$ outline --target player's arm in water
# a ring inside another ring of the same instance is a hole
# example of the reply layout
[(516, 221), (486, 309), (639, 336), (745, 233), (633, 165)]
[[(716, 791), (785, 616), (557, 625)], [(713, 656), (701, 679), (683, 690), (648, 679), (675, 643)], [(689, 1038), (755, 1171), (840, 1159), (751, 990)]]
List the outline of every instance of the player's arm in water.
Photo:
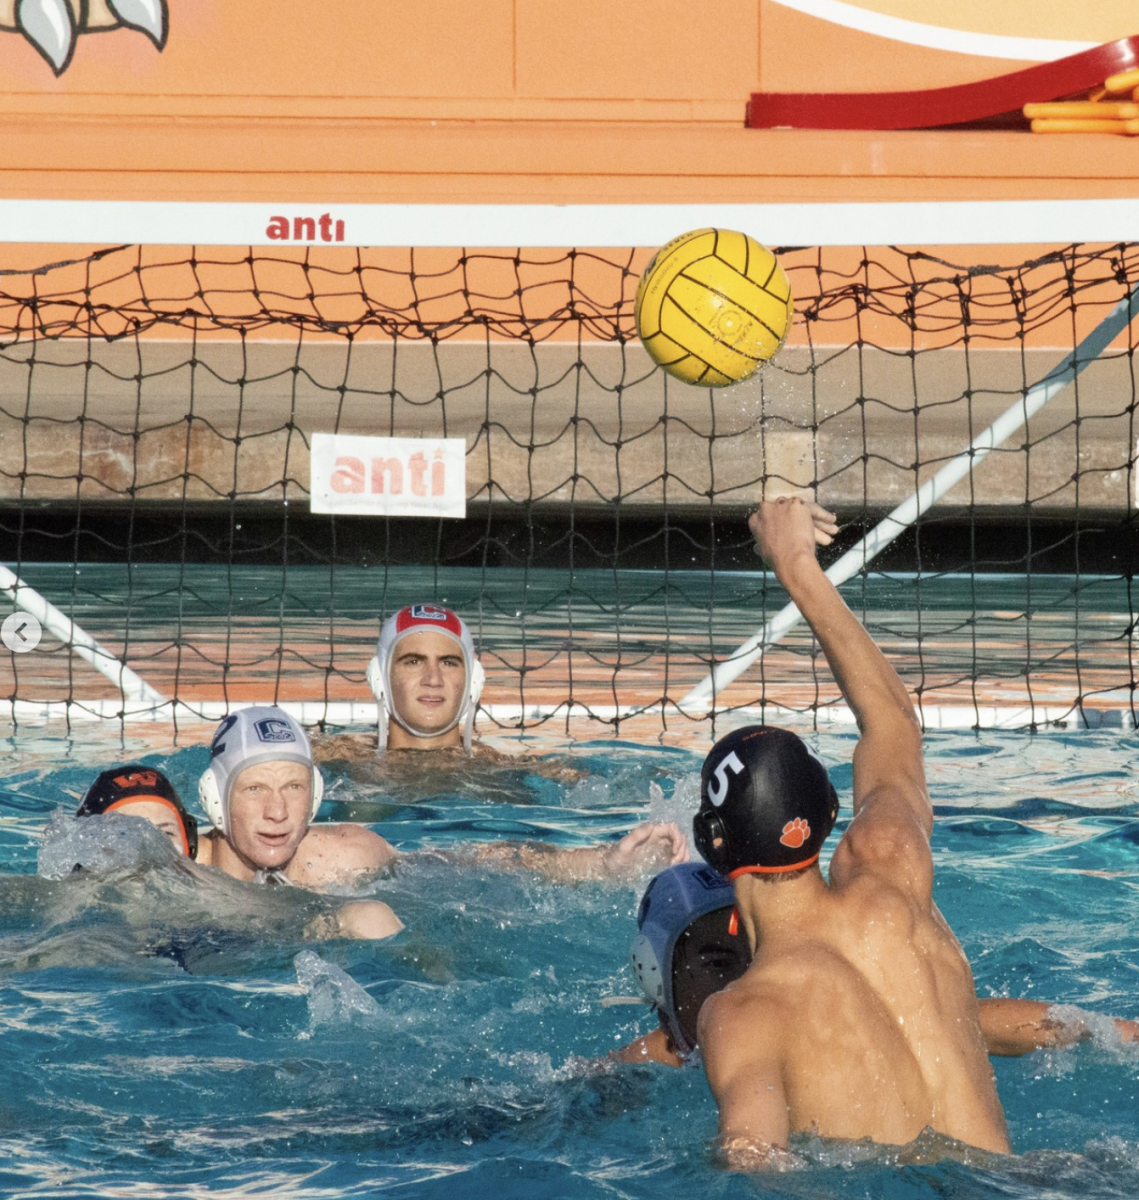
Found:
[[(989, 1056), (1020, 1057), (1040, 1049), (1069, 1047), (1089, 1038), (1093, 1035), (1083, 1015), (1066, 1007), (1063, 1011), (1048, 1002), (1009, 998), (988, 998), (979, 1000), (980, 1023)], [(672, 1067), (681, 1067), (685, 1061), (677, 1051), (665, 1027), (661, 1025), (649, 1033), (610, 1053), (605, 1061), (613, 1063), (638, 1063), (653, 1062)], [(1102, 1018), (1111, 1023), (1121, 1042), (1139, 1041), (1139, 1022), (1118, 1018)]]
[[(548, 843), (508, 841), (470, 844), (438, 853), (459, 864), (484, 863), (533, 872), (553, 882), (633, 879), (688, 860), (688, 845), (675, 823), (647, 822), (637, 826), (618, 841), (589, 847), (563, 848)], [(334, 883), (351, 883), (375, 875), (405, 856), (372, 831), (348, 821), (341, 824), (312, 826), (310, 854), (293, 871), (297, 882), (314, 887)]]
[(474, 845), (458, 852), (461, 858), (535, 872), (554, 882), (571, 882), (630, 879), (686, 861), (688, 857), (688, 843), (676, 824), (669, 822), (646, 822), (637, 826), (618, 841), (589, 847), (565, 848), (537, 842), (503, 842)]
[(604, 1061), (614, 1063), (638, 1063), (653, 1062), (672, 1067), (681, 1067), (685, 1061), (677, 1051), (667, 1030), (663, 1024), (647, 1034), (608, 1054)]
[(405, 927), (388, 904), (376, 900), (359, 900), (347, 902), (334, 912), (321, 915), (308, 923), (304, 931), (306, 938), (314, 940), (350, 939), (365, 940), (382, 940), (399, 932)]
[[(1090, 1038), (1093, 1032), (1083, 1014), (1078, 1010), (1065, 1006), (1061, 1008), (1045, 1002), (1011, 998), (987, 998), (979, 1001), (981, 1027), (989, 1054), (999, 1056), (1021, 1056), (1038, 1049), (1067, 1047)], [(1121, 1042), (1139, 1041), (1139, 1023), (1121, 1018), (1100, 1018), (1105, 1022), (1110, 1022)]]

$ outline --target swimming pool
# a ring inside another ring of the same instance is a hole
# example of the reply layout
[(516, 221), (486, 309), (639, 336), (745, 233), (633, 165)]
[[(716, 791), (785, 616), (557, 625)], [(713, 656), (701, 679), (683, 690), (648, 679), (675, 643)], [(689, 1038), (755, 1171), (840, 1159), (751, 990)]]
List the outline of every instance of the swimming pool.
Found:
[[(636, 993), (627, 962), (638, 888), (549, 885), (515, 874), (419, 854), (372, 888), (403, 916), (408, 928), (390, 943), (305, 942), (302, 928), (327, 902), (287, 889), (261, 889), (153, 865), (51, 881), (35, 875), (40, 831), (105, 763), (139, 755), (164, 768), (189, 797), (206, 756), (196, 744), (161, 754), (153, 745), (79, 728), (70, 739), (28, 729), (4, 747), (11, 757), (0, 791), (0, 1188), (8, 1196), (281, 1196), (302, 1200), (387, 1193), (420, 1197), (877, 1197), (1114, 1197), (1139, 1195), (1139, 1050), (1105, 1039), (996, 1064), (1017, 1158), (941, 1161), (936, 1143), (900, 1162), (896, 1154), (868, 1147), (803, 1146), (813, 1165), (802, 1172), (754, 1181), (724, 1174), (708, 1156), (716, 1115), (701, 1072), (638, 1065), (591, 1070), (586, 1062), (651, 1027), (646, 1005), (611, 1002)], [(1139, 1016), (1139, 762), (1133, 734), (1091, 730), (1042, 734), (934, 732), (926, 746), (936, 804), (937, 899), (964, 944), (982, 994), (1029, 995), (1123, 1016)], [(613, 836), (641, 818), (691, 813), (699, 754), (605, 740), (561, 750), (583, 774), (571, 785), (538, 778), (522, 767), (472, 780), (462, 794), (383, 795), (342, 775), (332, 781), (321, 819), (360, 816), (404, 850), (445, 849), (470, 840), (536, 836), (570, 845)], [(849, 801), (851, 735), (834, 731), (817, 737), (841, 794)]]

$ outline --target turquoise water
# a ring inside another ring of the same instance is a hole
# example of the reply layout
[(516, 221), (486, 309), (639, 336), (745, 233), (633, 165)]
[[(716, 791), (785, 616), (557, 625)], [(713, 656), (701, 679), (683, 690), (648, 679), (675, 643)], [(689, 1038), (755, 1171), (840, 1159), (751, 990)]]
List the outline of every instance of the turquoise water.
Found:
[[(385, 944), (305, 941), (304, 926), (330, 902), (288, 889), (261, 889), (150, 857), (109, 871), (54, 880), (36, 875), (41, 830), (104, 764), (140, 754), (169, 771), (184, 796), (193, 796), (206, 753), (194, 745), (164, 755), (90, 731), (66, 740), (27, 730), (5, 747), (11, 756), (0, 791), (0, 1187), (5, 1196), (271, 1196), (319, 1200), (333, 1196), (642, 1198), (681, 1197), (1131, 1197), (1139, 1193), (1139, 1050), (1104, 1038), (995, 1065), (1017, 1155), (956, 1163), (935, 1145), (904, 1155), (874, 1147), (800, 1146), (811, 1165), (793, 1174), (751, 1180), (723, 1173), (710, 1155), (716, 1115), (700, 1071), (647, 1066), (595, 1068), (588, 1061), (652, 1027), (646, 1005), (605, 1002), (636, 994), (627, 959), (639, 889), (633, 886), (560, 886), (431, 854), (472, 841), (534, 836), (569, 846), (614, 837), (640, 819), (691, 813), (698, 754), (600, 741), (558, 752), (581, 771), (574, 784), (552, 783), (521, 766), (467, 777), (461, 795), (421, 787), (401, 795), (338, 774), (320, 819), (358, 815), (411, 855), (369, 891), (395, 906), (408, 928)], [(1020, 995), (1082, 1006), (1095, 1013), (1139, 1017), (1139, 751), (1133, 734), (1086, 731), (1038, 735), (934, 733), (926, 740), (936, 821), (937, 899), (964, 944), (982, 995)], [(850, 736), (818, 735), (838, 790), (848, 796)]]

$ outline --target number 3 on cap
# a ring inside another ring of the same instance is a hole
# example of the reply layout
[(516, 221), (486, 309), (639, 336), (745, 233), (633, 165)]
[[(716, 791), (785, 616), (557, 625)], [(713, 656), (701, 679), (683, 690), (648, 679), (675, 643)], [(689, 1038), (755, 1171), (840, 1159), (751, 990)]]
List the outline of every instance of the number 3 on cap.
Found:
[(726, 797), (729, 784), (727, 772), (730, 768), (734, 774), (738, 775), (744, 773), (744, 767), (736, 753), (732, 751), (722, 759), (715, 769), (713, 779), (708, 786), (708, 794), (714, 806), (720, 806)]

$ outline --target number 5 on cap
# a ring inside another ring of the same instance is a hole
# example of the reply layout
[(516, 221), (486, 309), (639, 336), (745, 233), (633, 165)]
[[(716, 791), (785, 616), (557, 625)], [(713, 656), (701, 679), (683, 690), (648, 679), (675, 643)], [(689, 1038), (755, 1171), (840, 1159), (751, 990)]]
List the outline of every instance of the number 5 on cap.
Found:
[(710, 783), (708, 789), (709, 796), (714, 806), (720, 806), (726, 797), (729, 784), (727, 774), (728, 768), (736, 775), (744, 773), (744, 766), (733, 750), (716, 766), (713, 779)]

